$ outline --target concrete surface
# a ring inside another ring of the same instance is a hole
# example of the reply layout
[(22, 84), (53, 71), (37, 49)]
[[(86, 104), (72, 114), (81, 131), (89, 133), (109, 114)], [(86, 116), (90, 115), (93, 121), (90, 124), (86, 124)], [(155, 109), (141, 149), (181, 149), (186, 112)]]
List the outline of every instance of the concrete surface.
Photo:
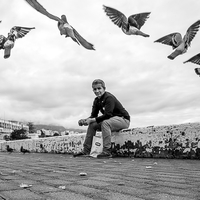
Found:
[[(144, 158), (122, 158), (100, 159), (85, 157), (74, 158), (68, 154), (32, 153), (28, 154), (0, 152), (0, 200), (66, 200), (130, 200), (200, 200), (200, 161), (192, 159), (166, 159)], [(85, 176), (80, 176), (81, 171), (88, 174)], [(27, 188), (24, 188), (26, 183)]]

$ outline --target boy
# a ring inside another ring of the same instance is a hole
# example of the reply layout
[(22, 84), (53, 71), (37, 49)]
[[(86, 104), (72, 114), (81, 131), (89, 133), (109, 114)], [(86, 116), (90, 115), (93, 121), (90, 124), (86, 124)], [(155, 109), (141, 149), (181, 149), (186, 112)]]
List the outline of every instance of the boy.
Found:
[[(83, 150), (80, 152), (74, 154), (74, 157), (79, 156), (85, 155), (89, 155), (91, 150), (93, 137), (96, 133), (97, 130), (101, 130), (102, 134), (103, 142), (103, 152), (96, 157), (99, 158), (111, 157), (111, 132), (116, 131), (118, 131), (122, 129), (128, 128), (130, 124), (130, 118), (129, 114), (115, 96), (110, 93), (106, 91), (106, 89), (104, 81), (100, 79), (97, 79), (92, 82), (92, 85), (93, 91), (96, 96), (96, 97), (93, 102), (92, 110), (91, 115), (89, 118), (84, 119), (80, 119), (78, 122), (80, 126), (84, 125), (88, 127), (85, 140), (83, 146)], [(99, 111), (103, 114), (99, 116), (98, 117)]]

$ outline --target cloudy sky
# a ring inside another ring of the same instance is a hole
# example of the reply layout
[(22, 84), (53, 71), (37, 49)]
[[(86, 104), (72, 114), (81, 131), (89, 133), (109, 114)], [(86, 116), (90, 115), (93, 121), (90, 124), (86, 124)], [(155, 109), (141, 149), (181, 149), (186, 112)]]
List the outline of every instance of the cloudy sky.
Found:
[[(200, 122), (200, 77), (195, 74), (194, 69), (197, 65), (190, 63), (183, 64), (183, 62), (200, 52), (199, 42), (200, 38), (200, 30), (195, 37), (187, 53), (179, 56), (173, 61), (166, 58), (173, 51), (170, 46), (153, 42), (159, 38), (172, 32), (180, 32), (183, 36), (191, 24), (200, 19), (199, 7), (200, 1), (194, 0), (67, 0), (38, 0), (49, 12), (59, 17), (64, 13), (67, 17), (68, 21), (85, 39), (94, 44), (96, 51), (87, 50), (70, 39), (60, 35), (57, 26), (57, 22), (50, 19), (36, 11), (23, 0), (1, 0), (0, 15), (1, 22), (0, 27), (0, 34), (6, 35), (13, 26), (36, 27), (23, 38), (17, 40), (11, 54), (11, 58), (3, 59), (4, 50), (0, 50), (0, 118), (9, 120), (30, 121), (34, 123), (41, 123), (61, 125), (70, 128), (78, 128), (77, 121), (90, 115), (94, 95), (90, 84), (94, 79), (99, 78), (104, 80), (108, 91), (112, 93), (120, 100), (131, 116), (131, 128), (155, 125), (165, 125), (192, 122)], [(102, 8), (103, 4), (115, 8), (122, 12), (127, 16), (142, 12), (152, 12), (141, 30), (150, 35), (149, 39), (139, 36), (126, 36), (106, 15)]]

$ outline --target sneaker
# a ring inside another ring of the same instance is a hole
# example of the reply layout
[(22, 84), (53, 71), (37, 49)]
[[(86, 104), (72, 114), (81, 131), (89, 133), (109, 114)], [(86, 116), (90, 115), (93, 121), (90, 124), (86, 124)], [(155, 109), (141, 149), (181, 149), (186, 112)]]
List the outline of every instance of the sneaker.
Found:
[(112, 154), (109, 152), (105, 152), (104, 150), (101, 154), (97, 155), (97, 158), (112, 158)]
[(80, 151), (80, 152), (75, 153), (74, 152), (73, 157), (83, 156), (90, 155), (88, 153), (84, 151)]

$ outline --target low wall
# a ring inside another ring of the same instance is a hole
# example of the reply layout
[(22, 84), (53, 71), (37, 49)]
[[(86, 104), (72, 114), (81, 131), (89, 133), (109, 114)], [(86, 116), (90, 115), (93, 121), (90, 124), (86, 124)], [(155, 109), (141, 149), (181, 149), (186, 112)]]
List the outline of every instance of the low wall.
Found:
[[(157, 158), (185, 158), (200, 159), (200, 123), (189, 123), (185, 124), (165, 126), (152, 126), (140, 128), (125, 129), (119, 132), (112, 133), (112, 151), (113, 155), (119, 156), (140, 157), (148, 158), (152, 157)], [(30, 150), (31, 152), (46, 153), (68, 153), (70, 154), (82, 150), (85, 137), (85, 133), (81, 133), (83, 134), (70, 135), (53, 137), (21, 140), (11, 141), (5, 141), (0, 143), (0, 151), (6, 151), (6, 145), (12, 148), (17, 152), (20, 152), (20, 147), (23, 146), (23, 148)]]

